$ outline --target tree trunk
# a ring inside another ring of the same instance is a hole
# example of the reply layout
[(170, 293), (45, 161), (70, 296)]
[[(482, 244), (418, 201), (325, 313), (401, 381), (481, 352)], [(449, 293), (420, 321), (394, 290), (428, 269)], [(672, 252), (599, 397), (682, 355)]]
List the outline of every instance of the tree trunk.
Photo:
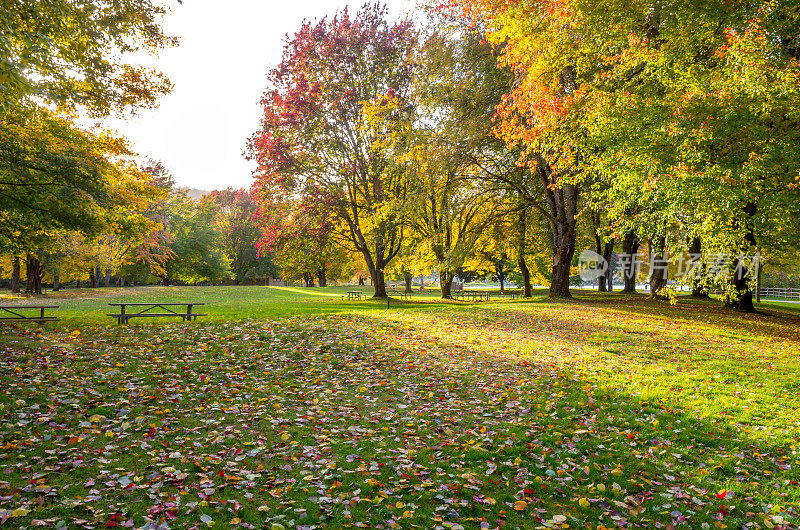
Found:
[(554, 254), (551, 285), (549, 294), (551, 298), (572, 298), (570, 290), (571, 264), (574, 253), (574, 224), (571, 228), (571, 235), (567, 234), (556, 237), (553, 252)]
[(526, 298), (532, 298), (532, 289), (530, 271), (528, 267), (524, 256), (524, 252), (518, 254), (518, 266), (519, 266), (523, 281), (523, 289), (524, 291), (523, 296)]
[(577, 206), (579, 194), (578, 187), (573, 184), (557, 182), (558, 176), (540, 155), (537, 170), (541, 178), (549, 209), (549, 217), (552, 234), (552, 241), (553, 261), (551, 283), (549, 294), (551, 298), (572, 298), (570, 290), (570, 284), (572, 261), (575, 251)]
[[(762, 276), (763, 268), (761, 263), (759, 263), (757, 275), (756, 296), (756, 303), (761, 303), (762, 299), (761, 295), (762, 291)], [(760, 255), (760, 250), (759, 253)]]
[(89, 288), (93, 288), (97, 287), (97, 281), (95, 271), (95, 267), (90, 267), (89, 270)]
[(597, 252), (605, 259), (606, 268), (605, 273), (599, 277), (599, 292), (613, 292), (613, 272), (612, 268), (613, 254), (615, 243), (616, 242), (612, 239), (603, 245), (599, 244), (600, 251)]
[[(365, 247), (362, 251), (365, 263), (370, 274), (371, 283), (374, 289), (374, 298), (387, 298), (385, 283), (384, 265), (379, 261), (374, 261), (370, 252)], [(382, 252), (376, 250), (376, 255), (380, 257)]]
[(26, 288), (25, 293), (29, 295), (38, 296), (42, 296), (42, 286), (43, 268), (37, 256), (31, 254), (27, 254), (26, 259)]
[[(753, 300), (753, 293), (749, 285), (750, 277), (749, 273), (742, 274), (736, 273), (734, 274), (733, 285), (734, 289), (738, 294), (738, 300), (733, 300), (730, 304), (732, 307), (741, 311), (752, 313), (756, 312)], [(737, 269), (740, 267), (744, 268), (746, 266), (741, 260), (737, 260)], [(743, 276), (740, 278), (736, 278), (739, 276)]]
[(112, 272), (109, 268), (105, 270), (104, 283), (103, 287), (110, 287), (111, 285), (111, 280)]
[[(732, 284), (734, 291), (738, 294), (738, 298), (729, 303), (730, 306), (741, 311), (752, 313), (756, 312), (753, 301), (753, 294), (750, 284), (752, 277), (751, 273), (745, 261), (742, 257), (738, 257), (736, 261), (736, 267), (732, 279)], [(753, 218), (757, 211), (757, 205), (751, 202), (744, 207), (744, 211), (747, 216), (746, 221), (745, 244), (741, 252), (754, 252), (757, 245), (755, 238), (753, 223)]]
[(413, 292), (412, 287), (413, 279), (411, 271), (405, 270), (403, 271), (405, 286), (404, 292), (407, 293), (411, 293)]
[(501, 260), (497, 262), (496, 268), (496, 272), (500, 285), (500, 294), (504, 294), (505, 280), (505, 274), (506, 276), (505, 267), (505, 260)]
[(666, 236), (659, 236), (650, 241), (651, 263), (650, 288), (650, 299), (667, 299), (668, 297), (664, 295), (662, 291), (667, 287), (668, 279), (668, 263), (665, 252), (666, 240)]
[(359, 276), (358, 279), (358, 285), (360, 286), (364, 286), (365, 284), (365, 279), (361, 276)]
[(58, 272), (55, 272), (53, 276), (53, 291), (56, 292), (60, 291), (60, 276)]
[(76, 285), (76, 289), (80, 289), (81, 287), (81, 283), (80, 279), (76, 279), (75, 281)]
[(622, 249), (624, 288), (622, 292), (627, 294), (636, 293), (636, 282), (639, 270), (638, 256), (638, 252), (640, 244), (640, 240), (634, 232), (629, 232), (623, 240)]
[(12, 293), (16, 294), (20, 293), (20, 279), (21, 271), (20, 260), (19, 256), (14, 256), (13, 259), (12, 271), (11, 288)]
[(372, 281), (375, 291), (374, 298), (387, 298), (387, 295), (385, 281), (385, 276), (383, 268), (375, 268), (372, 277)]
[(524, 297), (528, 298), (532, 297), (532, 288), (530, 278), (530, 272), (525, 259), (525, 253), (527, 245), (527, 209), (522, 209), (518, 218), (517, 231), (517, 263), (521, 273), (523, 282)]
[(317, 272), (319, 284), (320, 287), (327, 287), (327, 278), (326, 271), (325, 269), (321, 269), (317, 271)]
[[(703, 281), (705, 273), (705, 267), (702, 263), (702, 242), (700, 238), (693, 238), (689, 247), (689, 252), (691, 261), (690, 270), (694, 276), (692, 280), (692, 296), (699, 298), (710, 298), (706, 287)], [(699, 269), (694, 268), (699, 266)]]
[(448, 271), (440, 272), (440, 281), (441, 295), (442, 299), (451, 299), (452, 297), (451, 291), (452, 283), (454, 278), (454, 274)]
[[(599, 234), (597, 226), (600, 220), (596, 219), (592, 221), (595, 225), (595, 236), (594, 234), (595, 242), (595, 248), (594, 250), (597, 255), (602, 256), (603, 254), (603, 244), (602, 239)], [(598, 278), (598, 292), (606, 292), (605, 280), (603, 276)]]
[(420, 292), (423, 292), (424, 290), (424, 277), (421, 273), (420, 278)]

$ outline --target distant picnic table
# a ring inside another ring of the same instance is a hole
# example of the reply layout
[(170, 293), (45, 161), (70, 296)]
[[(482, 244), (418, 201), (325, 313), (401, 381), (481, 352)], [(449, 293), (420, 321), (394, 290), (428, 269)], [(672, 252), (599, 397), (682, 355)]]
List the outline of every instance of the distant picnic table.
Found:
[[(347, 291), (347, 292), (346, 296), (348, 301), (356, 300), (360, 300), (364, 298), (363, 292), (362, 290), (359, 290), (355, 291)], [(343, 298), (344, 300), (344, 295)]]
[[(53, 322), (60, 320), (57, 317), (44, 315), (47, 309), (56, 309), (60, 307), (56, 305), (25, 305), (23, 306), (0, 306), (0, 322), (7, 321), (18, 321)], [(30, 309), (34, 311), (34, 314), (29, 314)]]
[[(119, 324), (127, 324), (131, 318), (170, 317), (181, 317), (183, 321), (193, 321), (199, 317), (208, 315), (193, 312), (193, 308), (197, 306), (204, 306), (204, 303), (191, 302), (177, 303), (160, 303), (156, 302), (148, 303), (132, 303), (124, 302), (122, 303), (111, 303), (108, 305), (120, 308), (120, 312), (116, 314), (109, 314), (107, 315), (116, 318)], [(185, 311), (173, 310), (177, 307), (186, 307)], [(139, 311), (131, 313), (127, 311), (128, 307)]]
[(406, 290), (398, 289), (392, 289), (387, 291), (388, 294), (399, 297), (404, 300), (410, 300), (411, 294), (411, 293), (404, 291)]
[(522, 295), (521, 291), (507, 290), (502, 291), (492, 290), (463, 290), (450, 293), (455, 300), (465, 301), (469, 300), (473, 301), (490, 301), (492, 297), (516, 299)]

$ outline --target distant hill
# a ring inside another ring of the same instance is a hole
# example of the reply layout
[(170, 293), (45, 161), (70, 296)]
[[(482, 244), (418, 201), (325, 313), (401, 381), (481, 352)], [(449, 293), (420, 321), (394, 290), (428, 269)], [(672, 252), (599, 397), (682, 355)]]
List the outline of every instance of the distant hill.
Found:
[(195, 200), (198, 200), (211, 192), (208, 190), (204, 190), (193, 188), (176, 188), (185, 192), (188, 197)]

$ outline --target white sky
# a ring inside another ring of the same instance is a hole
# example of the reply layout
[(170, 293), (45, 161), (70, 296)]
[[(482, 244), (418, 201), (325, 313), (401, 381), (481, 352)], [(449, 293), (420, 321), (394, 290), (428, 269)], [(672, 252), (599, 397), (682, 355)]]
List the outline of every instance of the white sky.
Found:
[[(329, 0), (289, 0), (278, 2), (271, 0), (183, 0), (164, 21), (167, 33), (181, 38), (181, 46), (161, 52), (154, 64), (174, 83), (174, 89), (156, 109), (142, 111), (136, 116), (123, 122), (115, 121), (108, 124), (129, 138), (139, 154), (162, 161), (173, 174), (179, 186), (209, 190), (250, 186), (253, 166), (242, 157), (247, 138), (258, 128), (260, 110), (258, 102), (265, 88), (267, 71), (281, 60), (283, 35), (297, 31), (303, 19), (318, 19), (348, 5), (356, 11), (365, 1)], [(414, 0), (385, 0), (393, 16), (410, 13), (414, 6)]]

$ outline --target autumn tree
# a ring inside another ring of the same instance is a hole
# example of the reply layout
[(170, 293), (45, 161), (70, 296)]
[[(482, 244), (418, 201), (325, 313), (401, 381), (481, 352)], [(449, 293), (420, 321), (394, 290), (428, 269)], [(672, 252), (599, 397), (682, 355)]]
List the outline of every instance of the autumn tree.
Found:
[[(417, 35), (409, 21), (389, 22), (385, 6), (366, 5), (353, 15), (347, 9), (315, 23), (305, 22), (299, 31), (287, 39), (282, 60), (269, 74), (269, 86), (262, 100), (263, 112), (260, 129), (249, 141), (249, 154), (258, 164), (256, 176), (261, 188), (276, 188), (290, 194), (309, 186), (325, 190), (326, 195), (335, 198), (335, 211), (350, 245), (362, 255), (373, 281), (376, 297), (386, 297), (384, 270), (399, 251), (403, 234), (395, 206), (406, 193), (405, 178), (387, 162), (392, 155), (376, 147), (386, 130), (371, 125), (365, 118), (364, 106), (386, 97), (403, 99), (406, 95), (412, 68), (410, 60)], [(402, 119), (403, 108), (399, 106), (397, 120)]]
[(268, 277), (278, 272), (269, 255), (259, 255), (258, 245), (262, 233), (257, 221), (257, 216), (259, 205), (255, 194), (252, 190), (227, 188), (221, 191), (214, 191), (203, 197), (202, 201), (212, 203), (216, 213), (216, 224), (220, 233), (220, 245), (228, 258), (236, 283)]
[(123, 60), (134, 56), (138, 52), (150, 53), (175, 44), (176, 40), (163, 32), (162, 21), (171, 2), (148, 0), (123, 0), (107, 3), (55, 0), (46, 2), (5, 2), (0, 14), (2, 36), (0, 43), (0, 87), (3, 97), (0, 101), (0, 114), (13, 113), (22, 106), (48, 103), (73, 109), (82, 108), (97, 116), (132, 107), (151, 106), (171, 88), (168, 79), (153, 69)]
[[(549, 238), (552, 248), (551, 297), (569, 297), (569, 279), (574, 252), (582, 170), (579, 146), (573, 140), (581, 135), (560, 101), (569, 98), (574, 87), (569, 58), (559, 58), (545, 49), (552, 44), (545, 33), (559, 24), (546, 19), (547, 6), (542, 5), (463, 1), (459, 2), (443, 2), (444, 11), (465, 14), (474, 27), (473, 34), (481, 39), (481, 46), (474, 46), (479, 75), (475, 76), (478, 96), (475, 115), (485, 118), (475, 129), (481, 135), (472, 135), (484, 149), (474, 151), (474, 157), (494, 186), (513, 191), (529, 208), (538, 210), (548, 216), (551, 232)], [(545, 24), (529, 25), (523, 21), (540, 18)]]
[[(796, 175), (800, 172), (797, 105), (800, 74), (796, 4), (781, 1), (768, 3), (648, 3), (624, 6), (604, 2), (574, 3), (586, 36), (604, 44), (605, 48), (596, 52), (605, 65), (594, 83), (583, 86), (583, 97), (590, 103), (585, 127), (597, 150), (591, 163), (608, 178), (614, 195), (611, 205), (632, 231), (653, 242), (656, 257), (665, 238), (675, 252), (704, 253), (706, 262), (718, 253), (733, 257), (726, 274), (727, 284), (712, 285), (726, 290), (731, 306), (752, 311), (752, 287), (756, 280), (745, 265), (746, 255), (775, 255), (790, 242), (797, 229), (798, 200)], [(694, 292), (704, 291), (695, 282)]]
[(274, 255), (276, 264), (280, 269), (285, 279), (293, 280), (302, 279), (306, 287), (315, 287), (318, 281), (320, 287), (326, 287), (329, 281), (335, 281), (346, 275), (349, 269), (350, 254), (338, 241), (337, 235), (341, 221), (335, 214), (335, 199), (324, 194), (324, 190), (308, 188), (303, 196), (290, 198), (282, 194), (271, 196), (262, 195), (260, 208), (257, 217), (262, 234), (257, 244), (262, 255), (267, 254)]
[(112, 113), (151, 105), (171, 88), (168, 80), (158, 72), (126, 62), (129, 52), (152, 51), (174, 43), (162, 31), (161, 18), (165, 11), (164, 5), (146, 0), (127, 0), (108, 4), (56, 1), (44, 3), (10, 2), (0, 10), (0, 91), (4, 95), (0, 101), (0, 247), (26, 258), (31, 280), (28, 291), (40, 292), (41, 265), (39, 257), (54, 230), (80, 230), (90, 233), (103, 223), (101, 217), (107, 202), (110, 183), (123, 147), (121, 141), (107, 134), (89, 132), (75, 125), (75, 118), (79, 113), (102, 117)]

